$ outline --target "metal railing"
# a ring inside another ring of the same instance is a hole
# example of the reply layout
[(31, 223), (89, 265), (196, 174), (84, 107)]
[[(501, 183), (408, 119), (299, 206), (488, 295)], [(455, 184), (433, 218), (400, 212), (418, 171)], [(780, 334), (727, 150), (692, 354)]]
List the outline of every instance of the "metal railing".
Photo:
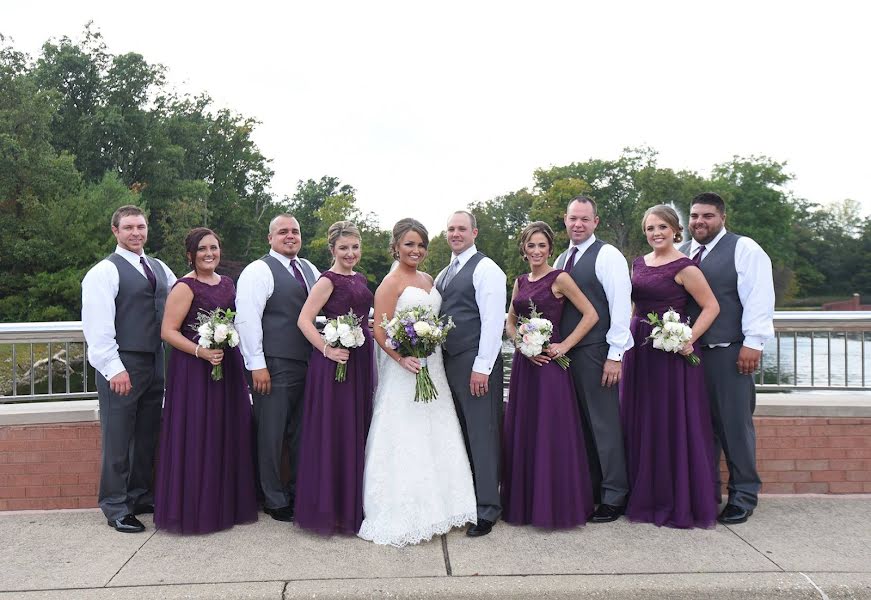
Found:
[(847, 390), (858, 391), (871, 389), (868, 373), (871, 369), (871, 347), (867, 347), (871, 342), (871, 311), (780, 311), (775, 314), (775, 339), (767, 341), (760, 371), (756, 378), (758, 390)]
[[(852, 391), (871, 390), (871, 312), (855, 311), (780, 311), (775, 314), (775, 339), (767, 341), (760, 372), (756, 378), (758, 390), (843, 390)], [(0, 403), (92, 398), (96, 397), (94, 371), (86, 361), (87, 347), (79, 321), (0, 324)]]
[(72, 399), (96, 398), (94, 371), (86, 361), (87, 349), (80, 321), (48, 322), (0, 324), (0, 403)]

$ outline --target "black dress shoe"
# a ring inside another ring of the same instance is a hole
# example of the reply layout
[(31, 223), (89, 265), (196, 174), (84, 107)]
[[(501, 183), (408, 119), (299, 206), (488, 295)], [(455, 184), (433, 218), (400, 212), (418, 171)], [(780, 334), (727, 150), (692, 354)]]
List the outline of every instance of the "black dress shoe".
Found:
[(134, 504), (131, 514), (135, 515), (148, 514), (154, 514), (154, 508), (153, 504)]
[(753, 509), (747, 509), (728, 503), (719, 516), (718, 521), (725, 525), (732, 525), (746, 522), (753, 513)]
[(264, 507), (264, 512), (276, 520), (286, 522), (293, 522), (293, 507), (289, 505), (281, 508), (270, 508)]
[(467, 536), (474, 537), (480, 537), (489, 534), (493, 528), (494, 522), (484, 519), (478, 519), (477, 524), (470, 526), (466, 532)]
[(117, 531), (125, 533), (136, 533), (145, 531), (145, 527), (133, 514), (129, 514), (119, 519), (111, 520), (107, 520), (108, 525), (115, 528)]
[(625, 506), (616, 506), (608, 504), (600, 504), (595, 511), (590, 519), (590, 522), (595, 523), (606, 523), (616, 521), (620, 516), (624, 514), (625, 510)]

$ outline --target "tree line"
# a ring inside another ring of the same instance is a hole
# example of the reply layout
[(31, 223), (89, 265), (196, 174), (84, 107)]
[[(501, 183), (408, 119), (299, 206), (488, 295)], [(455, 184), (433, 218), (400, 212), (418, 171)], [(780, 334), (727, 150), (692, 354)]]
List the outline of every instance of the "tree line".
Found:
[[(298, 218), (305, 238), (302, 254), (323, 268), (330, 263), (325, 232), (332, 222), (346, 218), (359, 224), (365, 249), (360, 267), (374, 289), (390, 268), (389, 231), (382, 228), (376, 216), (358, 208), (355, 187), (328, 175), (299, 182), (292, 195), (277, 197), (268, 191), (274, 171), (252, 139), (257, 120), (217, 106), (208, 95), (177, 92), (166, 86), (166, 68), (135, 53), (111, 54), (96, 29), (87, 25), (80, 40), (64, 37), (47, 41), (34, 60), (0, 34), (0, 322), (78, 320), (80, 308), (80, 281), (88, 268), (114, 249), (114, 240), (108, 226), (110, 214), (121, 204), (140, 204), (150, 216), (149, 252), (165, 261), (179, 274), (188, 271), (181, 241), (192, 226), (209, 226), (223, 238), (223, 270), (232, 275), (264, 252), (266, 226), (274, 215), (288, 211)], [(709, 176), (660, 166), (652, 148), (628, 148), (614, 159), (596, 159), (535, 170), (531, 187), (479, 201), (467, 207), (477, 216), (480, 232), (477, 246), (503, 267), (511, 280), (526, 270), (516, 246), (518, 232), (531, 220), (545, 220), (557, 230), (557, 247), (569, 244), (561, 221), (568, 199), (583, 192), (597, 200), (601, 222), (596, 235), (618, 246), (629, 259), (647, 251), (639, 220), (647, 206), (671, 202), (685, 217), (691, 197), (702, 191), (716, 191), (728, 202), (727, 228), (755, 238), (773, 259), (779, 304), (808, 296), (871, 292), (871, 219), (863, 218), (858, 203), (849, 199), (823, 206), (795, 196), (784, 188), (792, 179), (784, 163), (763, 156), (737, 157), (713, 167)], [(450, 251), (443, 236), (433, 233), (426, 268), (433, 274), (449, 261)]]

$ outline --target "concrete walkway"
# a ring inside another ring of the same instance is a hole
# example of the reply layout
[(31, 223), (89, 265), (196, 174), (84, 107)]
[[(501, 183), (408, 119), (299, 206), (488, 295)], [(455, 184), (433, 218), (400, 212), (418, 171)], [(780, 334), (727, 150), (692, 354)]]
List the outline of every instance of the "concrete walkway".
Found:
[(765, 496), (760, 508), (747, 524), (710, 530), (674, 530), (619, 521), (559, 533), (499, 524), (489, 536), (472, 540), (458, 530), (425, 544), (403, 549), (382, 547), (354, 538), (323, 539), (262, 515), (258, 523), (207, 536), (183, 537), (154, 531), (151, 518), (142, 518), (149, 529), (143, 534), (120, 534), (108, 527), (98, 511), (0, 512), (0, 599), (73, 599), (240, 598), (277, 600), (299, 598), (575, 598), (745, 598), (871, 599), (871, 495), (857, 496)]

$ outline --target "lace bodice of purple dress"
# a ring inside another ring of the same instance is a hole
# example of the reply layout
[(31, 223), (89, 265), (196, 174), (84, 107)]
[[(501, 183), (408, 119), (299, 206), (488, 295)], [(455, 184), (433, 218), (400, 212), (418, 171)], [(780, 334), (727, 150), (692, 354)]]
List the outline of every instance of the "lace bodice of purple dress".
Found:
[(514, 313), (519, 317), (529, 317), (531, 311), (530, 300), (534, 303), (537, 310), (543, 318), (550, 320), (554, 327), (550, 342), (556, 343), (562, 340), (559, 329), (565, 298), (557, 298), (553, 293), (551, 288), (556, 277), (565, 271), (555, 269), (534, 282), (530, 281), (527, 274), (517, 278), (518, 289), (513, 302)]
[(217, 308), (235, 310), (235, 287), (232, 280), (226, 276), (221, 276), (220, 282), (214, 285), (210, 285), (190, 277), (179, 278), (178, 282), (183, 282), (189, 286), (194, 294), (190, 308), (182, 324), (181, 332), (186, 338), (197, 342), (198, 334), (196, 330), (197, 322), (197, 317), (200, 312), (210, 312)]
[(688, 296), (686, 289), (674, 280), (675, 275), (683, 269), (694, 264), (689, 258), (680, 258), (672, 262), (659, 266), (647, 266), (643, 256), (635, 259), (633, 263), (632, 282), (632, 299), (635, 304), (635, 315), (645, 316), (647, 313), (654, 312), (661, 315), (671, 307), (685, 319)]
[(373, 293), (369, 290), (365, 276), (357, 272), (350, 275), (343, 275), (327, 270), (321, 276), (329, 279), (334, 284), (334, 289), (323, 308), (323, 312), (329, 320), (348, 313), (349, 309), (353, 310), (354, 314), (362, 318), (361, 324), (367, 338), (371, 335), (369, 329), (366, 325), (370, 309), (373, 305), (374, 297)]

